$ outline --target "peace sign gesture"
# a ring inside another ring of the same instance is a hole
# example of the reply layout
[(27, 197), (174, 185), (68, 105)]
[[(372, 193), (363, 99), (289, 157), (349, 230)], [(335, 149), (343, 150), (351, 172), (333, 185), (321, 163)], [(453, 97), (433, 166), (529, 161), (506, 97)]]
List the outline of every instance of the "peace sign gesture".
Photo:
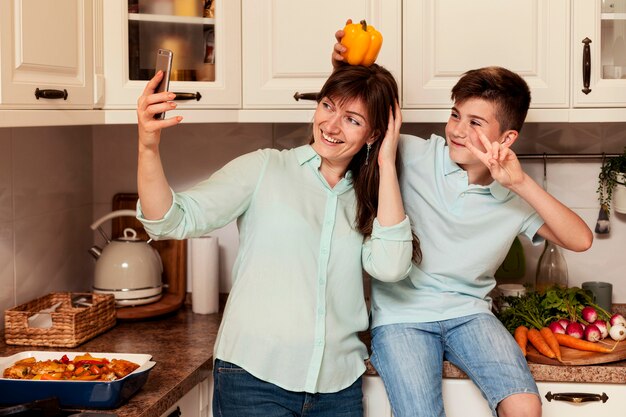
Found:
[(465, 143), (466, 148), (484, 164), (488, 168), (493, 179), (505, 187), (510, 188), (522, 182), (524, 177), (524, 173), (517, 157), (510, 147), (513, 141), (507, 135), (502, 142), (497, 141), (491, 141), (484, 133), (484, 132), (475, 126), (471, 126), (474, 132), (484, 147), (484, 152), (473, 145), (472, 141), (468, 140)]

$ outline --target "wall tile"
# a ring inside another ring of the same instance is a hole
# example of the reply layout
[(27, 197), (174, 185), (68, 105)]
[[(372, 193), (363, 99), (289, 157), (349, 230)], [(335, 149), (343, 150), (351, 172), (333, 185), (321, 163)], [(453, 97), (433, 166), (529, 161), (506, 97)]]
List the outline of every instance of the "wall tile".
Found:
[(57, 128), (31, 128), (13, 129), (13, 170), (15, 219), (22, 219), (75, 207), (87, 206), (91, 204), (92, 176), (92, 161), (91, 129), (87, 127), (59, 127)]
[(93, 260), (87, 251), (92, 246), (92, 237), (89, 227), (92, 212), (90, 205), (80, 208), (55, 211), (15, 221), (15, 255), (16, 303), (19, 304), (54, 291), (83, 291), (89, 289), (93, 280)]
[[(0, 311), (3, 312), (8, 308), (15, 306), (15, 289), (13, 249), (13, 222), (0, 222), (0, 307)], [(3, 327), (3, 320), (0, 324), (0, 328)]]
[(0, 129), (0, 223), (14, 220), (13, 219), (13, 189), (12, 185), (13, 181), (12, 172), (12, 158), (11, 129)]

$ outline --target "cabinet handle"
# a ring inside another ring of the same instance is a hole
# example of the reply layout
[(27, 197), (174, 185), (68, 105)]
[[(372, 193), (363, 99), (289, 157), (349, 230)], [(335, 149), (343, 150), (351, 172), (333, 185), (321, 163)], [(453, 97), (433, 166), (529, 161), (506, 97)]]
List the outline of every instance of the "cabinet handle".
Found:
[(198, 101), (202, 98), (201, 94), (199, 92), (193, 93), (175, 92), (173, 93), (177, 96), (173, 99), (176, 100), (190, 100), (194, 99)]
[(587, 37), (581, 42), (584, 44), (583, 51), (583, 60), (582, 64), (583, 78), (583, 84), (584, 88), (582, 90), (583, 94), (588, 94), (591, 92), (590, 85), (591, 65), (591, 61), (590, 44), (592, 41)]
[(62, 90), (48, 89), (42, 89), (36, 88), (35, 92), (35, 96), (38, 101), (40, 98), (47, 99), (61, 99), (67, 100), (68, 94), (66, 89)]
[(293, 97), (296, 101), (303, 100), (312, 100), (317, 101), (318, 97), (318, 93), (302, 93), (296, 92)]
[(178, 405), (177, 408), (171, 412), (168, 416), (169, 417), (180, 417), (182, 413), (181, 414), (180, 408)]
[(578, 404), (579, 403), (594, 401), (601, 401), (605, 404), (609, 397), (604, 392), (600, 395), (601, 394), (581, 393), (557, 393), (553, 394), (549, 391), (545, 396), (548, 401), (549, 402), (553, 400), (558, 401), (563, 401), (570, 402)]

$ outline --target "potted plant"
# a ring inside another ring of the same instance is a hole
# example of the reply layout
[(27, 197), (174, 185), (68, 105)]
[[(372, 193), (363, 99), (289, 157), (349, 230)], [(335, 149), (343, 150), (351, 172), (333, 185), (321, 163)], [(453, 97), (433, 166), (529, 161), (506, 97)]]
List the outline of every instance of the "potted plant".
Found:
[(606, 211), (607, 216), (610, 216), (611, 203), (615, 194), (614, 208), (618, 213), (626, 213), (626, 146), (623, 154), (617, 156), (604, 159), (602, 163), (600, 172), (598, 177), (599, 179), (597, 192), (599, 201), (602, 209)]

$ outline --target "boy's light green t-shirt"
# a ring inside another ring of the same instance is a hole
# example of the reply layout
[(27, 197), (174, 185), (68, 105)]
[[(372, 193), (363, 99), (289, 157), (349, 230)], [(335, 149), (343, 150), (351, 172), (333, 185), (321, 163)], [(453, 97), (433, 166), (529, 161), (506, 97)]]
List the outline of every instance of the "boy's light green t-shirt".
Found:
[(421, 263), (414, 266), (407, 278), (395, 283), (372, 280), (372, 310), (373, 326), (396, 323), (427, 322), (449, 319), (482, 312), (490, 312), (491, 302), (488, 294), (496, 284), (494, 274), (504, 259), (515, 237), (521, 234), (539, 244), (544, 240), (536, 234), (544, 222), (524, 200), (495, 181), (488, 186), (469, 185), (467, 173), (450, 159), (445, 139), (434, 134), (429, 140), (402, 134), (399, 147), (400, 169), (400, 185), (406, 211), (420, 242), (423, 258)]

